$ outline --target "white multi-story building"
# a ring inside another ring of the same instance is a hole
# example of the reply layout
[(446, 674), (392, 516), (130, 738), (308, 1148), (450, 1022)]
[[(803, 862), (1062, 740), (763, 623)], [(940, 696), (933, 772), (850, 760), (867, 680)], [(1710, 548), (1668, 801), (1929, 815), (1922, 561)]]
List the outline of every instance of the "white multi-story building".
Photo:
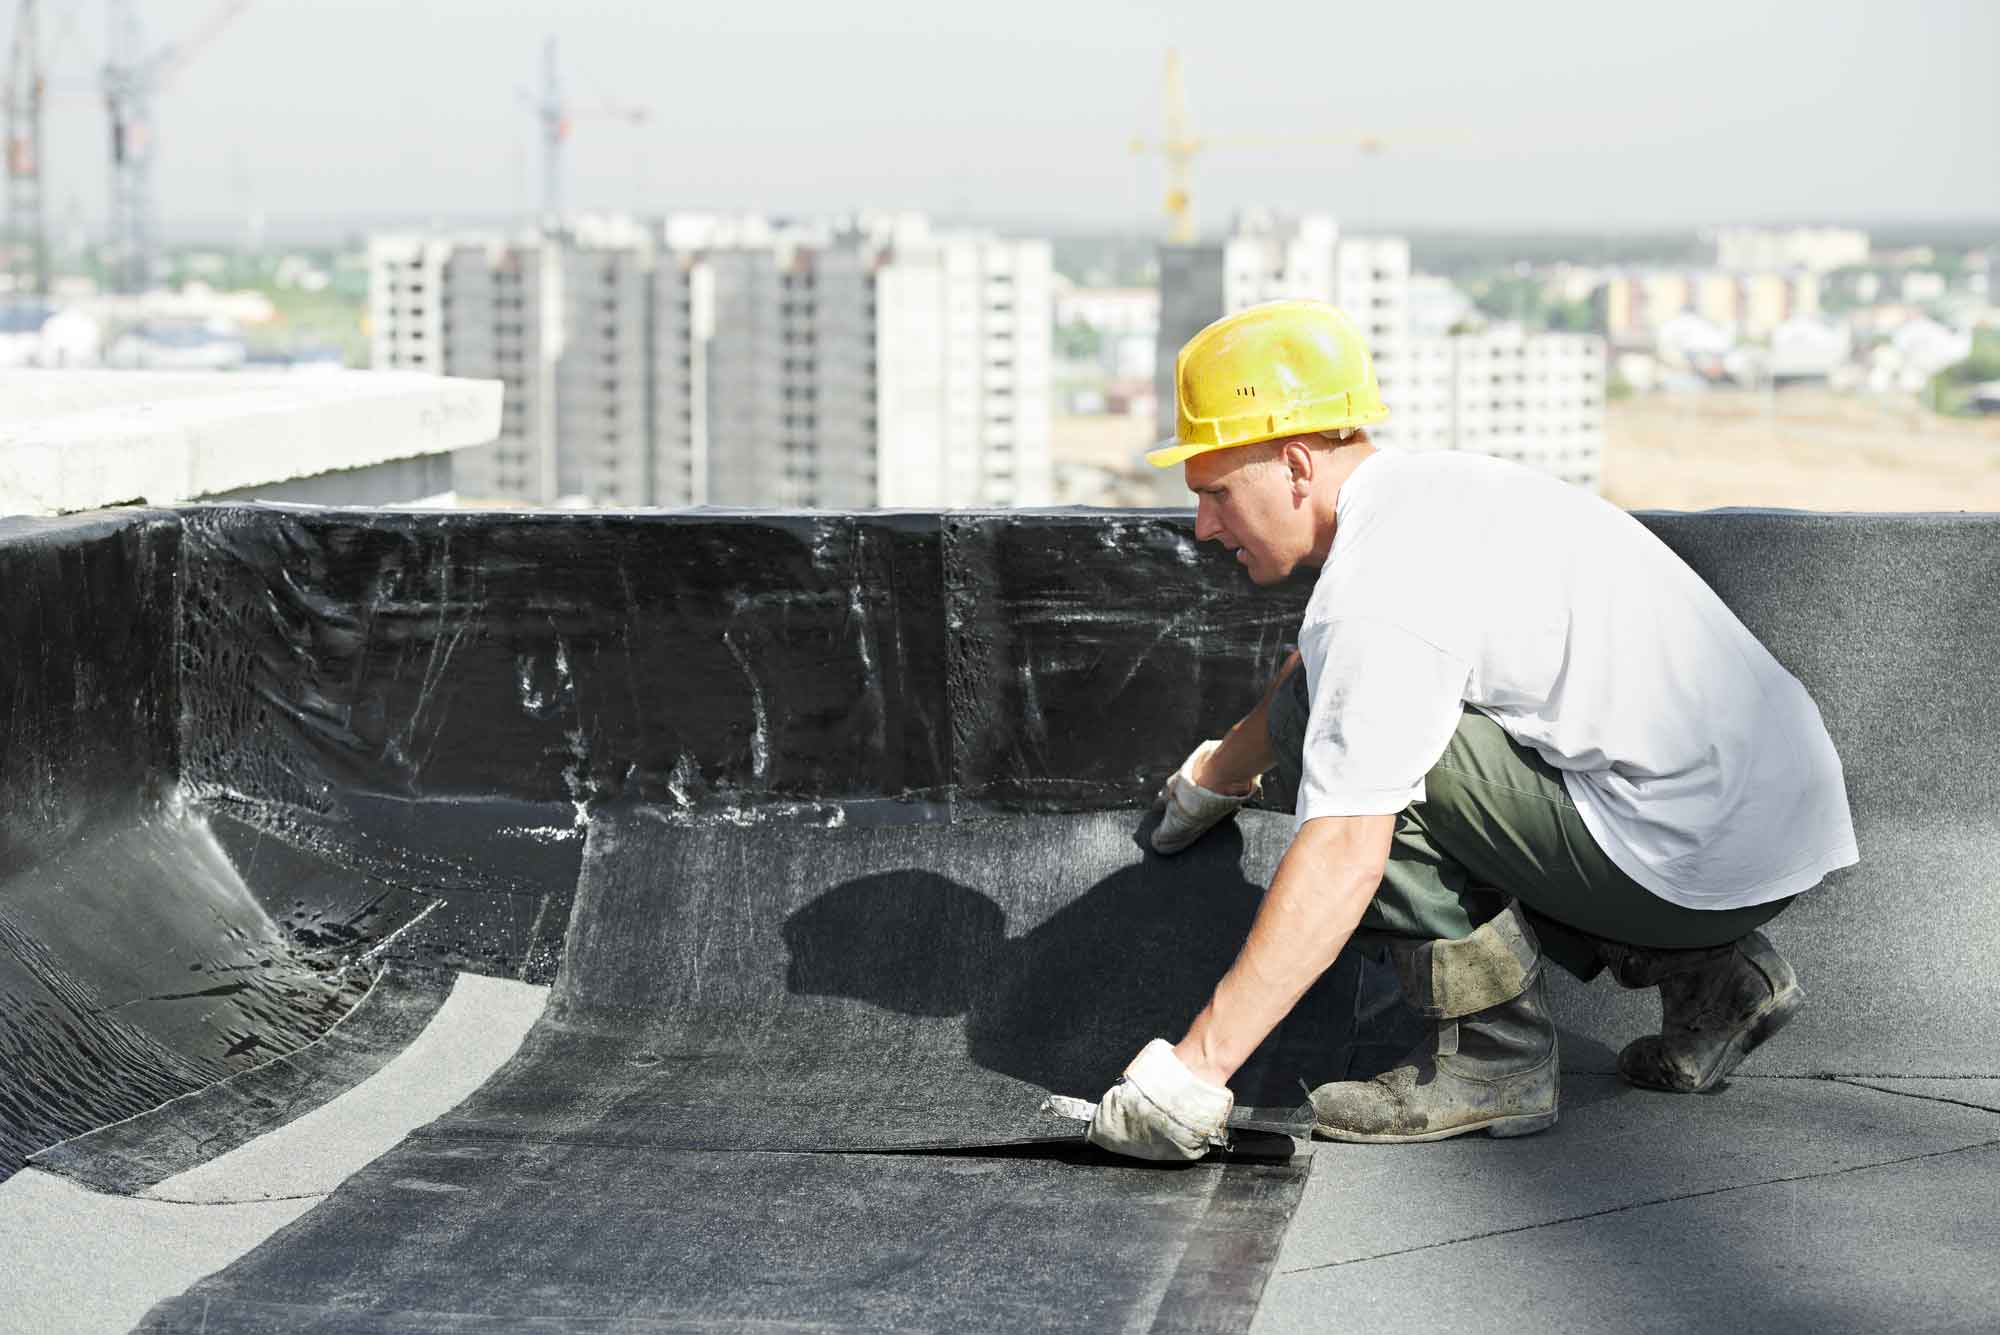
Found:
[[(1052, 302), (1050, 246), (1043, 242), (1009, 242), (979, 235), (900, 240), (886, 253), (877, 275), (880, 289), (875, 343), (884, 401), (897, 405), (895, 420), (882, 423), (883, 504), (916, 504), (896, 494), (921, 484), (947, 506), (1046, 504), (1050, 497), (1049, 423)], [(916, 410), (936, 397), (929, 426)]]
[[(1408, 242), (1398, 237), (1340, 237), (1331, 219), (1313, 216), (1280, 223), (1264, 212), (1240, 217), (1233, 235), (1218, 243), (1161, 248), (1162, 314), (1155, 375), (1164, 426), (1171, 419), (1173, 362), (1182, 343), (1209, 322), (1263, 301), (1298, 298), (1329, 301), (1347, 311), (1367, 340), (1390, 417), (1369, 432), (1383, 446), (1413, 450), (1458, 449), (1509, 458), (1593, 489), (1598, 485), (1604, 433), (1605, 343), (1595, 335), (1531, 334), (1509, 325), (1477, 332), (1413, 334), (1413, 280)], [(1181, 504), (1176, 477), (1162, 494)]]
[(921, 216), (865, 217), (834, 225), (688, 215), (669, 218), (659, 230), (603, 223), (551, 240), (380, 238), (371, 247), (374, 363), (502, 379), (508, 391), (501, 441), (462, 468), (467, 497), (613, 504), (788, 506), (820, 508), (1007, 506), (1047, 503), (1051, 273), (1048, 243), (931, 232)]
[(453, 490), (462, 497), (553, 504), (557, 498), (559, 473), (556, 447), (558, 372), (566, 328), (561, 247), (539, 240), (510, 241), (499, 237), (395, 237), (370, 239), (371, 364), (378, 369), (406, 369), (503, 382), (502, 428), (496, 441), (453, 455)]
[[(1260, 209), (1240, 214), (1230, 235), (1219, 242), (1161, 249), (1161, 311), (1154, 386), (1163, 424), (1172, 419), (1174, 358), (1186, 340), (1210, 322), (1268, 300), (1306, 299), (1330, 302), (1348, 312), (1367, 340), (1386, 400), (1395, 396), (1410, 334), (1410, 260), (1407, 240), (1395, 237), (1341, 237), (1333, 219), (1319, 214), (1284, 220)], [(1400, 444), (1407, 427), (1400, 417), (1375, 433), (1384, 444)]]
[(1392, 418), (1407, 416), (1417, 423), (1396, 442), (1408, 450), (1457, 449), (1512, 460), (1595, 491), (1599, 484), (1604, 443), (1606, 345), (1598, 335), (1528, 332), (1511, 323), (1479, 331), (1410, 340), (1399, 397), (1389, 400)]

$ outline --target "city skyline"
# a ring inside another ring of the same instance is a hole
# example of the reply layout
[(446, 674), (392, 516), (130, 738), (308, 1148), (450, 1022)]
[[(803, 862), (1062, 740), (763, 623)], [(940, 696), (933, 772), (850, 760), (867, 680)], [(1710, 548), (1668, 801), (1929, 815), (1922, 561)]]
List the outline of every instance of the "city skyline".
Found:
[[(1254, 25), (1218, 32), (1211, 16), (1187, 6), (1165, 15), (1117, 4), (1080, 12), (1028, 5), (1002, 21), (974, 11), (927, 13), (920, 32), (883, 13), (843, 14), (839, 28), (805, 6), (767, 5), (706, 17), (701, 32), (605, 6), (365, 2), (296, 9), (255, 3), (196, 54), (159, 100), (158, 190), (170, 240), (264, 215), (274, 238), (301, 227), (523, 215), (541, 198), (539, 130), (521, 92), (537, 85), (543, 37), (558, 37), (565, 92), (579, 108), (610, 100), (651, 110), (645, 125), (581, 116), (568, 142), (566, 199), (577, 209), (833, 212), (872, 202), (1052, 229), (1159, 225), (1165, 168), (1130, 151), (1131, 138), (1161, 134), (1165, 50), (1181, 49), (1193, 127), (1203, 136), (1270, 135), (1279, 142), (1206, 153), (1195, 167), (1195, 213), (1211, 232), (1242, 202), (1333, 212), (1357, 226), (1677, 228), (1732, 221), (2000, 218), (1991, 126), (2000, 124), (2000, 93), (1985, 66), (2000, 43), (2000, 16), (1981, 4), (1682, 6), (1670, 28), (1566, 2), (1515, 15), (1467, 11), (1440, 29), (1434, 16), (1267, 6)], [(50, 75), (46, 190), (52, 227), (101, 228), (107, 166), (94, 71), (103, 49), (101, 7), (82, 3), (43, 19)], [(212, 11), (211, 0), (158, 0), (143, 9), (153, 46), (184, 38)], [(1377, 156), (1322, 141), (1368, 134), (1389, 141)]]

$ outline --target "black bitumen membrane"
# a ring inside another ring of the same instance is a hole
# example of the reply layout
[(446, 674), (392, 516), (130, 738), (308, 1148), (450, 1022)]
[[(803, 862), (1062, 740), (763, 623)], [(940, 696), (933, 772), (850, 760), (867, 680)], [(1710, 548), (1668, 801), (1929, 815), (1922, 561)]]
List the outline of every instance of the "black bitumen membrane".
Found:
[[(549, 1008), (514, 1058), (472, 1098), (352, 1179), (299, 1226), (151, 1315), (145, 1329), (261, 1330), (317, 1305), (316, 1329), (375, 1330), (421, 1313), (439, 1329), (475, 1329), (525, 1311), (554, 1322), (599, 1317), (709, 1325), (750, 1321), (879, 1329), (1102, 1327), (1157, 1308), (1156, 1329), (1239, 1329), (1248, 1321), (1306, 1174), (1306, 1158), (1159, 1167), (1130, 1163), (1079, 1146), (1075, 1126), (1038, 1112), (1046, 1090), (1098, 1092), (1121, 1060), (1195, 1001), (1193, 979), (1163, 992), (1132, 977), (1134, 961), (1188, 955), (1221, 968), (1254, 903), (1253, 873), (1283, 846), (1264, 821), (1260, 859), (1225, 837), (1186, 865), (1141, 855), (1126, 814), (1020, 815), (914, 827), (716, 826), (644, 807), (606, 812), (593, 821), (566, 952)], [(1260, 1086), (1282, 1091), (1280, 1071), (1324, 1071), (1345, 1064), (1339, 1006), (1319, 1003), (1273, 1050)]]
[(42, 1149), (34, 1155), (34, 1165), (103, 1192), (134, 1194), (229, 1151), (325, 1103), (375, 1073), (422, 1032), (448, 995), (449, 974), (424, 970), (411, 975), (386, 969), (374, 975), (367, 994), (329, 1030), (305, 1047), (223, 1079), (139, 1115)]
[[(1411, 1034), (1381, 966), (1348, 953), (1241, 1076), (1241, 1152), (1174, 1169), (1111, 1160), (1038, 1108), (1047, 1092), (1094, 1098), (1148, 1037), (1177, 1036), (1237, 947), (1290, 828), (1282, 792), (1174, 860), (1145, 850), (1149, 797), (1187, 749), (1244, 713), (1286, 651), (1309, 585), (1256, 592), (1167, 513), (396, 515), (222, 506), (0, 524), (0, 1179), (25, 1161), (101, 1191), (135, 1193), (332, 1101), (407, 1048), (461, 970), (554, 986), (547, 1009), (505, 1067), (260, 1247), (152, 1311), (145, 1330), (482, 1330), (718, 1327), (1313, 1329), (1334, 1311), (1397, 1329), (1706, 1329), (1738, 1312), (1763, 1329), (1862, 1329), (1903, 1311), (1950, 1323), (1990, 1288), (1974, 1259), (1998, 1198), (1990, 1150), (2000, 990), (1992, 896), (2000, 878), (2000, 691), (2000, 519), (1749, 513), (1645, 517), (1813, 691), (1844, 758), (1864, 859), (1792, 908), (1775, 930), (1812, 998), (1802, 1018), (1715, 1099), (1640, 1097), (1604, 1076), (1620, 1043), (1658, 1022), (1645, 995), (1563, 985), (1564, 1124), (1529, 1141), (1287, 1154), (1305, 1084), (1378, 1070)], [(1825, 1264), (1803, 1259), (1798, 1210), (1814, 1215)], [(1747, 1221), (1791, 1202), (1789, 1233)]]

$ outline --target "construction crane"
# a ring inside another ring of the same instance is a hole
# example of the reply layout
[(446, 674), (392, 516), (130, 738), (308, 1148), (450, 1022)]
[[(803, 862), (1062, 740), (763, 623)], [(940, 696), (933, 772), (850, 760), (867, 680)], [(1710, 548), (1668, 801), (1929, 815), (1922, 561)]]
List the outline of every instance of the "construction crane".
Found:
[[(1190, 129), (1181, 61), (1177, 50), (1168, 50), (1165, 89), (1165, 137), (1157, 142), (1135, 137), (1131, 145), (1134, 154), (1158, 153), (1166, 159), (1169, 185), (1165, 198), (1170, 243), (1191, 244), (1196, 238), (1191, 179), (1194, 160), (1203, 152), (1216, 148), (1325, 145), (1355, 148), (1366, 154), (1377, 154), (1386, 146), (1382, 138), (1374, 135), (1244, 135), (1220, 137), (1197, 136)], [(1419, 137), (1398, 135), (1398, 143)]]
[(560, 228), (563, 211), (564, 146), (576, 118), (595, 116), (613, 118), (635, 126), (646, 124), (651, 111), (643, 106), (606, 101), (585, 106), (567, 104), (561, 90), (555, 37), (545, 39), (544, 52), (543, 89), (539, 98), (523, 89), (521, 96), (540, 121), (543, 144), (543, 180), (542, 221), (545, 229)]
[(102, 89), (109, 118), (111, 137), (110, 225), (106, 261), (113, 290), (124, 293), (142, 292), (152, 283), (157, 263), (157, 201), (153, 190), (152, 164), (157, 145), (152, 101), (195, 55), (247, 7), (252, 0), (223, 0), (188, 37), (148, 51), (135, 0), (108, 0), (109, 30), (106, 63), (102, 72)]
[(25, 289), (39, 296), (49, 293), (49, 256), (42, 191), (42, 110), (46, 90), (40, 51), (38, 0), (20, 0), (13, 34), (8, 79), (5, 90), (6, 254), (8, 268), (16, 277), (15, 292)]

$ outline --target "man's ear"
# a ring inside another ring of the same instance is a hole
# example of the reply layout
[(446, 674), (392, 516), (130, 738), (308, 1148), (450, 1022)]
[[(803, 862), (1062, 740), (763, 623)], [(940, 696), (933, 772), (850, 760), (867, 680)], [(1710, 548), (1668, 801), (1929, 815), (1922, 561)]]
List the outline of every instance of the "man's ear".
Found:
[(1281, 453), (1287, 467), (1290, 486), (1295, 501), (1303, 501), (1309, 493), (1315, 470), (1317, 459), (1315, 453), (1301, 441), (1293, 440), (1286, 443)]

